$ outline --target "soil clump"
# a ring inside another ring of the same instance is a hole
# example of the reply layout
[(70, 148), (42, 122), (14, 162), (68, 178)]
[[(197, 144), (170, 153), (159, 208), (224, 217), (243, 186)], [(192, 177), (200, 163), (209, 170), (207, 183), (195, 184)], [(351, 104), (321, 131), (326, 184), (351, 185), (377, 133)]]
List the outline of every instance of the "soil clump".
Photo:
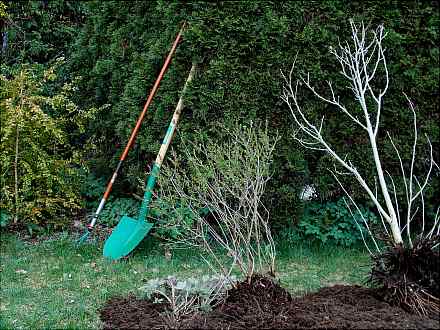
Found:
[(110, 299), (100, 311), (100, 315), (106, 329), (165, 329), (169, 328), (192, 329), (266, 329), (331, 328), (386, 329), (395, 328), (404, 329), (415, 328), (419, 329), (428, 328), (440, 329), (440, 319), (439, 315), (422, 316), (412, 314), (397, 306), (393, 306), (380, 299), (377, 290), (355, 286), (335, 286), (323, 288), (315, 293), (308, 294), (302, 297), (293, 297), (277, 283), (266, 277), (257, 275), (253, 277), (250, 284), (246, 281), (238, 283), (236, 287), (228, 291), (228, 295), (225, 301), (208, 312), (194, 314), (181, 320), (178, 324), (170, 325), (167, 315), (170, 311), (166, 304), (155, 304), (151, 301), (139, 299), (132, 295), (124, 298), (118, 297)]

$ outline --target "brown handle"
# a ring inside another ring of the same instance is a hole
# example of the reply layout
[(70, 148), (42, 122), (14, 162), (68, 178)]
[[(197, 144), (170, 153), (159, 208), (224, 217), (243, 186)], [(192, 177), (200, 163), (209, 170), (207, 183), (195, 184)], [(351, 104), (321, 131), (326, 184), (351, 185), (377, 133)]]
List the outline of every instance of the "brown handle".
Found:
[(143, 119), (152, 100), (158, 88), (163, 76), (167, 69), (172, 57), (173, 53), (174, 53), (183, 32), (186, 24), (184, 23), (176, 38), (168, 55), (156, 81), (149, 95), (142, 111), (138, 119), (135, 127), (133, 130), (129, 140), (120, 158), (121, 161), (124, 161), (127, 155), (129, 150), (134, 142)]
[(117, 177), (120, 168), (127, 155), (129, 150), (133, 144), (143, 119), (152, 100), (166, 71), (177, 46), (180, 40), (185, 27), (187, 23), (184, 23), (175, 39), (170, 51), (149, 95), (142, 111), (132, 132), (129, 140), (121, 156), (117, 166), (110, 180), (107, 185), (106, 189), (99, 205), (93, 217), (91, 223), (87, 227), (91, 230), (94, 226), (97, 220), (99, 215), (102, 210), (109, 195), (112, 189), (113, 184)]

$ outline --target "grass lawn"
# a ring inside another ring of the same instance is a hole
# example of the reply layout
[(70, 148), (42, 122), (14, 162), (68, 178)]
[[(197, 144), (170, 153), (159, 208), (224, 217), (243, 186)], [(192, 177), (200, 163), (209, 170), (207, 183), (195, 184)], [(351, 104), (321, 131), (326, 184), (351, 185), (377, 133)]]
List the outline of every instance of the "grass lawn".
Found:
[[(125, 295), (131, 291), (138, 295), (142, 293), (138, 290), (145, 280), (173, 275), (181, 277), (203, 275), (210, 271), (196, 251), (176, 251), (168, 260), (164, 255), (164, 250), (152, 239), (146, 240), (129, 259), (117, 262), (109, 262), (102, 257), (102, 243), (90, 243), (77, 247), (67, 234), (55, 239), (34, 244), (22, 241), (12, 236), (3, 235), (0, 242), (1, 253), (0, 260), (0, 329), (74, 328), (89, 329), (100, 328), (100, 321), (97, 311), (107, 299), (115, 295)], [(369, 256), (362, 250), (337, 247), (319, 247), (284, 242), (279, 246), (278, 271), (282, 285), (296, 295), (315, 290), (323, 286), (338, 284), (361, 284), (368, 270)]]

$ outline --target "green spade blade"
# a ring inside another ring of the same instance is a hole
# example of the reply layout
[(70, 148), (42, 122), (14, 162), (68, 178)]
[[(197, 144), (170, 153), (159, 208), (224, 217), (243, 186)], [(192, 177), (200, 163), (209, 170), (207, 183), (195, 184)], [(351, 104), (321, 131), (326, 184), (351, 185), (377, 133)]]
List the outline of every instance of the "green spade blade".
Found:
[(142, 240), (153, 226), (153, 224), (146, 221), (138, 220), (132, 218), (124, 215), (118, 224), (113, 230), (111, 234), (105, 243), (103, 253), (104, 257), (114, 260), (121, 258), (129, 254)]

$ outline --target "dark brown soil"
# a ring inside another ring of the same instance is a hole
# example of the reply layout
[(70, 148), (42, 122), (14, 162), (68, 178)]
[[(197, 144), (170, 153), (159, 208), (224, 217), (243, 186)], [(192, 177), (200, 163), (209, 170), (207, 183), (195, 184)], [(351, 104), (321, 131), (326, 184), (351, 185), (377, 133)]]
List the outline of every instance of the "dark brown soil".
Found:
[[(317, 293), (309, 294), (299, 298), (292, 298), (289, 293), (277, 284), (267, 278), (256, 276), (250, 285), (245, 282), (239, 283), (237, 288), (230, 290), (226, 301), (210, 312), (197, 314), (182, 320), (177, 328), (188, 329), (247, 329), (251, 328), (262, 329), (266, 328), (277, 329), (312, 328), (345, 328), (382, 329), (386, 328), (413, 329), (431, 328), (440, 329), (440, 319), (438, 315), (423, 317), (411, 314), (400, 308), (391, 306), (385, 302), (379, 300), (375, 290), (354, 286), (336, 286), (324, 288)], [(167, 306), (163, 304), (154, 304), (150, 301), (138, 299), (133, 296), (123, 298), (112, 298), (100, 311), (101, 319), (104, 323), (104, 329), (160, 329), (169, 328), (166, 316)]]
[(141, 300), (132, 295), (125, 298), (116, 297), (109, 300), (100, 312), (100, 316), (104, 323), (104, 329), (162, 329), (166, 328), (166, 323), (163, 314), (167, 310), (167, 306), (163, 304), (153, 303), (146, 300)]

